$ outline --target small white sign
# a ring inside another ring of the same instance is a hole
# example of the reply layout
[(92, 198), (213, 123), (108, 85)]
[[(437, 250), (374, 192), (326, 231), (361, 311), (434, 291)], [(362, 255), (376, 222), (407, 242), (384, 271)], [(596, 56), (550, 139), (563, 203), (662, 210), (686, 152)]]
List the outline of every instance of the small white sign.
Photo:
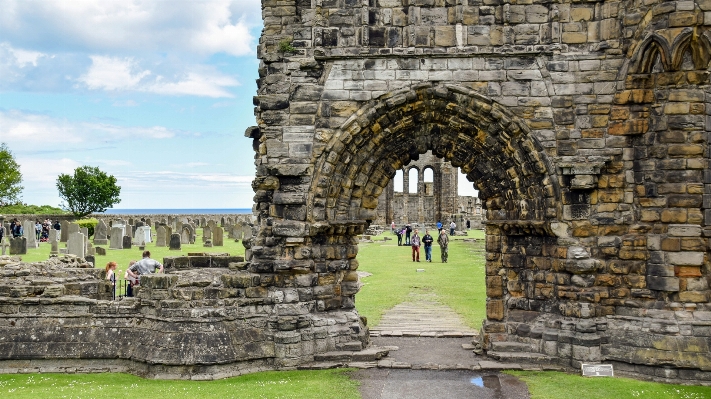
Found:
[(581, 368), (582, 372), (582, 376), (591, 377), (614, 377), (613, 365), (609, 364), (582, 364)]

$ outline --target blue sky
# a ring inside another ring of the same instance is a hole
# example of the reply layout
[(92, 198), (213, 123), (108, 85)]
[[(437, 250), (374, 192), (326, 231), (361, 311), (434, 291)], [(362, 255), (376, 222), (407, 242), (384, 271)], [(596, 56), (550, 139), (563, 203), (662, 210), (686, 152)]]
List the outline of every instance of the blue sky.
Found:
[(121, 201), (115, 208), (251, 208), (253, 194), (250, 184), (254, 174), (251, 140), (243, 137), (244, 130), (255, 123), (251, 96), (256, 94), (257, 67), (256, 46), (261, 29), (260, 0), (181, 0), (161, 1), (115, 0), (1, 0), (0, 27), (0, 142), (7, 143), (21, 167), (24, 189), (22, 199), (25, 203), (55, 205), (61, 203), (55, 185), (59, 173), (71, 173), (78, 166), (91, 165), (115, 176), (122, 188)]

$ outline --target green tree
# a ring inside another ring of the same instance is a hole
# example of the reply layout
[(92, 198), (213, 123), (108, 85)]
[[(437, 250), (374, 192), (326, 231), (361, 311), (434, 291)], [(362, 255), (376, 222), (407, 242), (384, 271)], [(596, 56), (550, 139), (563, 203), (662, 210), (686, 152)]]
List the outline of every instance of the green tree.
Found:
[(11, 152), (5, 143), (0, 143), (0, 206), (12, 204), (19, 202), (20, 194), (23, 188), (20, 184), (22, 180), (22, 176), (19, 165), (15, 160)]
[(73, 176), (66, 174), (60, 174), (56, 182), (60, 197), (66, 202), (60, 205), (64, 209), (69, 211), (78, 218), (82, 218), (92, 213), (103, 212), (107, 209), (120, 202), (120, 188), (116, 183), (116, 178), (103, 172), (98, 167), (82, 166), (75, 169)]

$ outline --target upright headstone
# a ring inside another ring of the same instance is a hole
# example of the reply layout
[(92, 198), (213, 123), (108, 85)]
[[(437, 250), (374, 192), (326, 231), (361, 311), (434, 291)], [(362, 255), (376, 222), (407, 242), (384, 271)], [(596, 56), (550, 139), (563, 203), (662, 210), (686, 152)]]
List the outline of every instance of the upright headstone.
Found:
[(131, 236), (125, 235), (122, 240), (123, 249), (131, 249), (132, 247), (132, 240)]
[(112, 249), (123, 249), (123, 228), (119, 227), (112, 227), (111, 232), (110, 240), (110, 244), (109, 248)]
[(225, 226), (225, 217), (221, 217), (220, 220), (220, 224), (221, 226)]
[(136, 229), (133, 240), (133, 245), (143, 246), (147, 243), (152, 242), (151, 235), (150, 227), (146, 226), (141, 226)]
[(67, 231), (68, 235), (67, 239), (72, 233), (79, 233), (81, 228), (78, 224), (74, 223), (69, 223), (68, 226)]
[(173, 229), (168, 225), (163, 225), (166, 231), (166, 243), (169, 243), (170, 237), (173, 233)]
[(108, 230), (104, 220), (99, 220), (94, 232), (94, 237), (93, 241), (95, 245), (107, 245), (108, 243), (107, 234), (108, 236)]
[(165, 247), (166, 245), (166, 231), (165, 227), (161, 226), (158, 226), (156, 230), (157, 231), (156, 236), (156, 247)]
[(219, 226), (214, 228), (214, 231), (212, 241), (213, 246), (224, 246), (223, 241), (223, 229)]
[(169, 249), (170, 250), (181, 250), (181, 236), (178, 234), (173, 234), (170, 236)]
[(213, 228), (217, 227), (217, 222), (213, 220), (209, 220), (207, 223), (207, 225), (211, 228)]
[(112, 233), (111, 234), (113, 237), (113, 229), (115, 228), (119, 228), (120, 230), (120, 237), (124, 237), (122, 236), (126, 235), (126, 225), (122, 223), (118, 222), (114, 222), (112, 225), (111, 230)]
[(68, 237), (69, 233), (69, 222), (63, 219), (60, 223), (61, 228), (60, 233), (61, 231), (60, 238), (60, 242), (67, 242)]
[(27, 254), (27, 241), (26, 237), (19, 237), (15, 238), (10, 238), (10, 255), (20, 255)]
[(96, 253), (95, 249), (92, 243), (85, 239), (86, 244), (87, 243), (85, 255), (88, 256), (94, 256)]
[(54, 229), (50, 229), (48, 239), (49, 242), (57, 241), (59, 243), (60, 233), (59, 231)]
[(85, 237), (83, 233), (77, 232), (69, 233), (69, 237), (67, 243), (67, 253), (83, 258), (86, 254), (85, 249)]
[(203, 226), (203, 234), (202, 241), (204, 242), (207, 240), (211, 240), (212, 238), (211, 228), (209, 226), (205, 226), (204, 228)]
[(145, 225), (148, 226), (152, 226), (151, 220), (150, 218), (146, 218), (145, 221)]
[(27, 243), (28, 249), (36, 249), (38, 246), (38, 242), (36, 236), (35, 227), (35, 223), (30, 220), (23, 222), (23, 234), (27, 239)]
[(9, 244), (7, 236), (4, 236), (0, 241), (1, 255), (6, 255), (8, 251), (10, 244)]
[(183, 229), (180, 236), (180, 240), (181, 244), (190, 244), (190, 233), (188, 229), (184, 228)]
[(58, 240), (53, 240), (55, 241), (50, 241), (51, 246), (50, 255), (57, 255), (59, 254), (59, 250), (58, 246), (59, 242)]
[(88, 228), (84, 227), (80, 227), (80, 234), (81, 232), (84, 236), (85, 254), (88, 254), (89, 252), (89, 245), (90, 247), (89, 237)]
[(134, 220), (133, 218), (129, 218), (128, 220), (128, 224), (130, 225), (134, 225)]

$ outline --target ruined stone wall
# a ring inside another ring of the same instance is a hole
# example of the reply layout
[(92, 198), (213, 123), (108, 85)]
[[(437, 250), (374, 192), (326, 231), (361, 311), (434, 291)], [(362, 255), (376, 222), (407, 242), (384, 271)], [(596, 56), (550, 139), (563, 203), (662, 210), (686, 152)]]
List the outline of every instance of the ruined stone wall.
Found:
[(141, 275), (141, 285), (135, 288), (135, 297), (112, 301), (111, 287), (105, 279), (104, 271), (79, 262), (56, 258), (44, 263), (26, 264), (9, 257), (0, 257), (0, 371), (16, 373), (18, 369), (48, 372), (122, 371), (157, 378), (214, 379), (250, 372), (297, 365), (313, 358), (313, 354), (347, 348), (351, 350), (367, 345), (367, 331), (360, 330), (357, 312), (343, 312), (337, 320), (310, 311), (315, 294), (308, 275), (300, 276), (297, 288), (278, 288), (282, 275), (249, 273), (241, 257), (220, 256), (166, 257), (166, 274)]
[(256, 113), (258, 125), (246, 131), (256, 148), (255, 209), (259, 230), (247, 255), (251, 268), (291, 274), (304, 269), (319, 271), (331, 296), (324, 310), (331, 313), (351, 308), (354, 299), (338, 290), (339, 277), (357, 268), (355, 235), (378, 216), (379, 200), (397, 172), (428, 151), (460, 168), (479, 190), (487, 215), (487, 320), (482, 328), (488, 354), (504, 359), (520, 359), (534, 353), (574, 367), (582, 362), (613, 361), (625, 372), (668, 378), (710, 379), (706, 313), (709, 309), (709, 213), (708, 84), (710, 1), (643, 1), (527, 2), (471, 0), (263, 0), (265, 28), (259, 44), (260, 74)]

